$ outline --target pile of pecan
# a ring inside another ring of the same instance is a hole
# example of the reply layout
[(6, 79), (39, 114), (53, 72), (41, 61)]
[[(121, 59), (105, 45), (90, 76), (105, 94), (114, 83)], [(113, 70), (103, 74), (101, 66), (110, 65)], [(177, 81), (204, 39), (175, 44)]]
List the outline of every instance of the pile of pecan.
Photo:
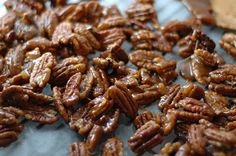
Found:
[[(42, 124), (53, 124), (59, 120), (64, 120), (72, 130), (85, 138), (70, 145), (70, 156), (88, 156), (93, 155), (104, 136), (108, 138), (103, 144), (101, 154), (105, 156), (124, 156), (124, 146), (122, 141), (113, 135), (122, 117), (134, 124), (136, 131), (128, 140), (129, 148), (136, 153), (142, 153), (162, 143), (165, 137), (175, 131), (176, 139), (172, 142), (167, 143), (159, 152), (158, 156), (175, 155), (179, 156), (200, 155), (231, 155), (235, 153), (236, 137), (236, 114), (235, 99), (229, 99), (223, 96), (236, 97), (236, 64), (225, 64), (224, 60), (215, 50), (215, 42), (200, 30), (200, 24), (196, 20), (180, 21), (173, 21), (162, 27), (158, 22), (157, 13), (154, 7), (154, 0), (135, 0), (126, 10), (127, 17), (123, 17), (116, 5), (108, 6), (102, 6), (95, 0), (71, 4), (64, 0), (51, 0), (47, 2), (43, 0), (6, 0), (5, 5), (7, 12), (0, 20), (0, 137), (0, 146), (5, 147), (15, 141), (23, 130), (25, 119)], [(180, 75), (189, 80), (196, 80), (199, 84), (207, 86), (209, 90), (205, 91), (200, 87), (190, 82), (183, 86), (173, 83), (178, 76), (176, 69), (177, 64), (176, 60), (166, 60), (164, 55), (173, 51), (174, 46), (179, 46), (179, 55), (186, 58), (180, 65)], [(159, 114), (148, 111), (141, 111), (157, 100), (161, 100), (158, 102)], [(226, 37), (221, 44), (226, 49), (236, 50), (229, 45)], [(124, 42), (130, 43), (132, 46), (129, 52), (123, 49)], [(224, 43), (225, 39), (228, 44)]]

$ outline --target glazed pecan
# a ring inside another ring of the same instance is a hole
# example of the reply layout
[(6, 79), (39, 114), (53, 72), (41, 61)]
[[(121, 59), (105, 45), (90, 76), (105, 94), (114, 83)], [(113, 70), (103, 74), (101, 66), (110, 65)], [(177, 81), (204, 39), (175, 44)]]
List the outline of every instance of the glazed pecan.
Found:
[(130, 23), (129, 23), (128, 19), (124, 18), (126, 17), (118, 16), (114, 16), (110, 17), (106, 19), (100, 23), (99, 24), (97, 27), (99, 30), (105, 30), (113, 28), (120, 28), (124, 27), (129, 26)]
[(18, 139), (19, 134), (22, 132), (24, 127), (23, 126), (23, 125), (17, 123), (15, 124), (7, 126), (5, 125), (0, 125), (0, 147), (5, 147), (7, 146)]
[(229, 101), (223, 96), (215, 92), (211, 91), (205, 91), (205, 98), (204, 98), (207, 104), (210, 105), (216, 114), (217, 115), (221, 115), (225, 112), (228, 111), (228, 105)]
[(75, 56), (77, 57), (72, 56), (64, 59), (56, 65), (53, 69), (51, 78), (50, 83), (54, 85), (62, 85), (66, 83), (70, 77), (76, 73), (80, 72), (83, 73), (86, 71), (87, 67), (87, 62), (88, 62), (87, 58), (86, 58), (82, 56)]
[(134, 134), (134, 135), (129, 138), (128, 142), (130, 147), (132, 151), (136, 153), (140, 153), (146, 150), (150, 149), (158, 144), (162, 142), (162, 136), (160, 132), (160, 127), (157, 123), (153, 121), (149, 121), (139, 128)]
[(204, 126), (200, 125), (194, 125), (194, 124), (190, 126), (188, 130), (188, 134), (187, 138), (190, 145), (191, 149), (194, 153), (194, 154), (199, 155), (205, 155), (206, 153), (205, 147), (207, 142), (207, 140), (204, 136)]
[(102, 152), (102, 156), (111, 156), (109, 155), (116, 156), (123, 156), (123, 149), (124, 151), (123, 147), (124, 149), (123, 145), (124, 146), (122, 141), (119, 139), (115, 137), (108, 139), (103, 145)]
[(214, 146), (223, 147), (229, 147), (229, 148), (231, 147), (232, 149), (235, 148), (236, 138), (235, 133), (231, 131), (232, 132), (227, 132), (223, 130), (208, 128), (204, 131), (204, 135), (206, 136), (207, 140), (208, 143), (214, 145)]
[(108, 17), (121, 16), (121, 14), (117, 6), (118, 5), (113, 4), (112, 5), (106, 6), (104, 7), (103, 16), (105, 19), (110, 18)]
[(53, 98), (49, 96), (43, 94), (32, 92), (34, 91), (25, 88), (21, 86), (13, 85), (12, 86), (5, 88), (2, 92), (2, 96), (1, 94), (2, 100), (2, 105), (7, 106), (11, 105), (20, 106), (18, 107), (23, 106), (28, 104), (39, 105), (45, 105), (50, 104), (53, 100)]
[(99, 31), (99, 35), (101, 39), (100, 39), (102, 47), (102, 49), (106, 50), (110, 50), (115, 48), (116, 49), (120, 48), (123, 42), (126, 38), (126, 37), (122, 30), (118, 28), (113, 28), (111, 29)]
[(176, 62), (172, 60), (166, 60), (161, 56), (152, 51), (141, 50), (137, 50), (133, 52), (129, 55), (130, 62), (134, 64), (140, 68), (145, 68), (151, 71), (156, 72), (160, 74), (162, 74), (166, 73), (170, 71), (174, 71), (176, 67)]
[(176, 103), (180, 100), (182, 99), (182, 95), (180, 85), (176, 84), (176, 85), (171, 86), (171, 88), (170, 88), (168, 93), (166, 95), (162, 96), (160, 101), (158, 105), (159, 108), (165, 112), (166, 111), (169, 109), (174, 108)]
[(23, 44), (22, 49), (22, 51), (26, 52), (36, 49), (34, 48), (39, 48), (39, 51), (42, 52), (54, 52), (55, 50), (55, 49), (51, 41), (45, 38), (41, 37), (36, 37), (34, 38), (30, 40), (29, 40)]
[(158, 83), (160, 84), (150, 85), (140, 85), (138, 89), (140, 89), (136, 92), (132, 93), (132, 96), (138, 105), (146, 105), (150, 104), (159, 98), (167, 92), (166, 86), (162, 83)]
[(181, 143), (179, 142), (176, 142), (172, 143), (166, 143), (164, 147), (161, 148), (159, 154), (153, 155), (156, 156), (168, 156), (177, 152), (181, 146)]
[(163, 135), (165, 135), (165, 136), (171, 133), (171, 132), (174, 128), (176, 124), (177, 118), (176, 119), (176, 114), (170, 111), (169, 110), (166, 114), (161, 117), (161, 124), (163, 131)]
[(214, 53), (211, 53), (205, 50), (200, 49), (196, 49), (195, 51), (194, 49), (194, 54), (199, 61), (200, 62), (206, 65), (206, 66), (210, 66), (213, 67), (217, 66), (217, 61), (215, 57), (213, 56), (215, 56)]
[(224, 49), (225, 49), (225, 51), (233, 57), (236, 58), (236, 35), (233, 33), (225, 33), (221, 40), (219, 42), (220, 46)]
[(202, 49), (207, 51), (211, 53), (214, 52), (215, 46), (215, 44), (213, 40), (212, 40), (205, 34), (199, 30), (197, 29), (195, 29), (192, 34), (187, 36), (178, 43), (180, 47), (179, 52), (180, 56), (185, 57), (187, 57), (193, 54), (195, 49)]
[(10, 112), (6, 111), (4, 108), (0, 108), (0, 125), (10, 125), (15, 124), (19, 121), (18, 120), (15, 115)]
[(69, 120), (70, 111), (66, 109), (64, 105), (63, 104), (62, 96), (62, 92), (61, 88), (57, 87), (53, 87), (53, 95), (55, 108), (57, 111), (67, 123)]
[(94, 125), (89, 134), (86, 140), (86, 144), (88, 148), (89, 151), (94, 151), (97, 145), (101, 139), (104, 133), (104, 132), (101, 126), (97, 125)]
[(181, 88), (181, 92), (184, 97), (188, 97), (196, 99), (200, 99), (199, 100), (204, 97), (204, 90), (200, 87), (190, 82), (189, 82)]
[(176, 152), (175, 156), (187, 156), (191, 155), (191, 148), (189, 144), (190, 143), (186, 143), (180, 147), (179, 146), (179, 150)]
[(116, 103), (120, 108), (128, 117), (133, 118), (136, 116), (138, 109), (138, 105), (133, 98), (129, 92), (126, 86), (122, 83), (117, 81), (114, 86), (109, 87), (108, 92), (109, 97), (112, 99), (113, 99), (114, 103)]
[(126, 10), (126, 13), (128, 17), (128, 18), (136, 20), (142, 22), (152, 22), (155, 28), (159, 29), (160, 26), (159, 25), (157, 21), (156, 11), (152, 5), (147, 3), (143, 3), (136, 2), (132, 3)]
[(61, 22), (62, 21), (76, 22), (80, 20), (84, 14), (83, 11), (83, 7), (82, 5), (70, 4), (68, 5), (66, 5), (62, 7), (56, 7), (55, 12)]
[(30, 120), (43, 124), (51, 124), (55, 123), (58, 119), (57, 113), (53, 106), (48, 106), (32, 105), (25, 105), (22, 109), (24, 112), (24, 117), (29, 120)]
[(66, 5), (67, 0), (50, 0), (52, 5), (55, 7), (58, 6), (62, 6)]
[(46, 86), (48, 81), (49, 81), (51, 75), (51, 71), (53, 67), (56, 63), (56, 61), (54, 57), (51, 53), (47, 52), (49, 53), (44, 53), (42, 56), (35, 60), (35, 63), (30, 76), (30, 83), (32, 87), (44, 87)]
[(136, 117), (133, 122), (134, 122), (134, 124), (136, 128), (137, 129), (138, 129), (146, 123), (151, 120), (155, 121), (156, 123), (160, 125), (161, 124), (160, 121), (161, 123), (160, 119), (161, 120), (159, 115), (157, 114), (155, 114), (149, 111), (145, 111), (141, 114), (140, 114), (137, 116)]
[(58, 23), (58, 18), (55, 12), (51, 10), (48, 10), (46, 11), (42, 14), (38, 20), (39, 20), (37, 24), (38, 24), (38, 27), (41, 35), (46, 37), (51, 38), (55, 29), (59, 22)]
[(93, 95), (95, 97), (102, 95), (106, 92), (109, 87), (109, 80), (107, 75), (105, 71), (99, 68), (96, 68), (96, 70), (94, 69), (92, 70), (93, 74), (94, 79), (95, 78), (94, 82)]
[(211, 82), (208, 87), (209, 89), (214, 91), (220, 94), (227, 96), (235, 97), (236, 96), (235, 92), (236, 94), (236, 88), (235, 86), (227, 85), (220, 83), (222, 84), (213, 83)]
[(176, 134), (178, 139), (185, 141), (187, 140), (188, 132), (191, 125), (192, 124), (181, 122), (179, 123), (177, 123), (175, 127), (175, 134)]
[(192, 33), (193, 29), (191, 23), (188, 21), (180, 21), (174, 20), (176, 21), (172, 21), (168, 23), (161, 29), (162, 33), (165, 37), (168, 40), (175, 43), (179, 41), (179, 40)]
[(90, 156), (92, 155), (90, 151), (89, 151), (87, 146), (86, 143), (82, 142), (76, 142), (70, 145), (70, 156)]

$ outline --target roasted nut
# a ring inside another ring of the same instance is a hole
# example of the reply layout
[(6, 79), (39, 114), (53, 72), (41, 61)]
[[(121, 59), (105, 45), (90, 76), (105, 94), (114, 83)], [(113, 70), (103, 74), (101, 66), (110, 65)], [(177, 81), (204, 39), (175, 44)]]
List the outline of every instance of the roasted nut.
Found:
[(57, 15), (60, 21), (63, 21), (76, 22), (80, 20), (84, 14), (83, 11), (83, 7), (82, 5), (70, 4), (68, 5), (66, 5), (62, 7), (57, 7), (55, 12)]
[(187, 138), (190, 145), (191, 149), (194, 153), (194, 154), (199, 155), (205, 155), (206, 153), (205, 147), (207, 142), (206, 138), (204, 138), (204, 133), (203, 135), (205, 128), (204, 130), (204, 126), (200, 125), (194, 125), (194, 124), (190, 126), (188, 132), (188, 136)]
[(208, 128), (204, 131), (204, 135), (206, 136), (207, 140), (208, 143), (214, 145), (214, 146), (223, 147), (229, 147), (229, 148), (231, 147), (232, 149), (235, 148), (236, 138), (235, 134), (232, 132), (227, 132), (223, 130)]
[(124, 151), (123, 143), (120, 139), (113, 137), (115, 138), (111, 138), (106, 141), (103, 145), (102, 154), (102, 156), (111, 156), (109, 155), (116, 156), (123, 156), (123, 149)]
[(9, 105), (18, 106), (20, 107), (28, 104), (39, 105), (45, 105), (49, 104), (53, 101), (52, 97), (42, 94), (33, 92), (32, 90), (26, 89), (24, 87), (20, 86), (13, 85), (3, 90), (1, 97), (2, 97), (2, 105), (9, 106)]
[(136, 153), (140, 153), (144, 151), (152, 148), (158, 144), (162, 142), (162, 136), (160, 132), (160, 127), (157, 123), (153, 121), (150, 121), (146, 123), (137, 130), (132, 137), (129, 138), (128, 142), (130, 147), (132, 151)]
[(104, 133), (104, 132), (101, 126), (95, 125), (94, 125), (88, 136), (86, 140), (86, 144), (88, 148), (89, 151), (94, 151), (97, 145), (102, 137)]
[(129, 26), (130, 23), (129, 23), (128, 19), (124, 18), (126, 17), (118, 16), (113, 16), (111, 17), (110, 17), (106, 19), (100, 23), (99, 23), (98, 27), (97, 25), (98, 30), (105, 30), (113, 28), (120, 28), (124, 27)]
[(115, 85), (116, 86), (111, 86), (108, 90), (108, 94), (111, 99), (113, 99), (114, 103), (116, 103), (120, 108), (128, 117), (133, 118), (136, 116), (138, 110), (138, 106), (129, 92), (127, 88), (124, 84), (120, 82), (116, 82)]
[(48, 81), (49, 81), (51, 75), (51, 71), (56, 62), (54, 56), (50, 53), (44, 53), (41, 57), (35, 60), (35, 63), (32, 72), (30, 76), (30, 83), (32, 87), (44, 87), (46, 86)]
[(157, 114), (155, 114), (149, 111), (144, 111), (143, 113), (137, 116), (136, 117), (134, 120), (134, 124), (136, 128), (137, 129), (138, 129), (146, 123), (151, 120), (155, 121), (157, 124), (160, 124), (160, 116)]
[(87, 146), (86, 143), (82, 142), (76, 142), (70, 145), (70, 156), (90, 156), (92, 155), (90, 151), (89, 151)]
[(211, 106), (211, 107), (214, 111), (216, 114), (217, 115), (221, 115), (225, 112), (228, 111), (228, 105), (229, 101), (224, 97), (222, 95), (215, 93), (217, 92), (209, 91), (205, 91), (205, 98), (204, 98), (207, 104)]
[(47, 10), (49, 11), (46, 11), (40, 16), (38, 24), (38, 27), (41, 35), (47, 37), (51, 38), (56, 27), (58, 23), (58, 18), (55, 12), (51, 10)]
[(86, 71), (87, 67), (87, 62), (88, 62), (87, 58), (86, 58), (82, 56), (78, 56), (76, 57), (71, 57), (64, 59), (56, 65), (53, 69), (51, 78), (50, 83), (54, 85), (62, 85), (66, 83), (70, 77), (76, 73), (80, 72), (83, 73)]
[(42, 124), (51, 124), (55, 123), (58, 119), (57, 113), (53, 106), (46, 106), (32, 105), (28, 105), (21, 108), (24, 112), (24, 116), (26, 119), (41, 123)]
[(224, 49), (225, 49), (225, 51), (233, 57), (236, 58), (236, 42), (235, 44), (236, 40), (236, 35), (232, 33), (225, 33), (221, 40), (219, 42), (220, 46)]

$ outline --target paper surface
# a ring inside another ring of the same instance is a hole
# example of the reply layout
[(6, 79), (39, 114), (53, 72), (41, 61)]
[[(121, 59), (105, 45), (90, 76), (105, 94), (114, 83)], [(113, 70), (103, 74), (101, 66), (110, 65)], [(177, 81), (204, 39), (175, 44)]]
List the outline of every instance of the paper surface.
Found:
[[(33, 122), (26, 121), (24, 130), (17, 141), (13, 143), (9, 146), (5, 148), (0, 148), (0, 156), (61, 156), (65, 156), (69, 155), (69, 145), (73, 142), (84, 139), (68, 128), (70, 127), (62, 121), (60, 121), (53, 125), (45, 125), (43, 126)], [(158, 12), (159, 21), (161, 25), (165, 24), (169, 21), (176, 19), (181, 20), (187, 19), (190, 15), (187, 10), (180, 1), (176, 0), (157, 0), (155, 6)], [(119, 126), (114, 134), (119, 138), (123, 140), (125, 146), (124, 150), (124, 156), (131, 156), (135, 155), (129, 148), (127, 144), (128, 138), (136, 131), (129, 120), (122, 115)], [(232, 63), (233, 61), (231, 57), (226, 54), (223, 50), (219, 48), (218, 42), (223, 34), (223, 30), (214, 27), (203, 27), (203, 32), (207, 33), (217, 44), (216, 50), (227, 60), (227, 63)], [(114, 3), (118, 5), (119, 9), (125, 10), (132, 0), (104, 0), (100, 3), (107, 5)], [(158, 146), (152, 150), (142, 154), (146, 156), (152, 155), (156, 152), (158, 152), (158, 150), (166, 141), (174, 139), (174, 135), (172, 134), (166, 138), (163, 144)], [(173, 53), (167, 54), (164, 56), (168, 59), (181, 60), (180, 55), (179, 57), (175, 48)], [(147, 108), (154, 112), (158, 112), (157, 105), (157, 101)], [(128, 52), (129, 52), (130, 45), (125, 43), (122, 47)], [(1, 1), (0, 3), (1, 15), (3, 15), (5, 10)], [(183, 80), (179, 75), (177, 83), (185, 84), (185, 80)], [(100, 155), (99, 148), (95, 155)]]

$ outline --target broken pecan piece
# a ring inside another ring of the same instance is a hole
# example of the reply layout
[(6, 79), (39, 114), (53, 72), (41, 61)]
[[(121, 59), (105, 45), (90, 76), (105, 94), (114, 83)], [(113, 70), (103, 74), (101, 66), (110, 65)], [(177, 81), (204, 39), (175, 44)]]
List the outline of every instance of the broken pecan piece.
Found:
[(124, 151), (123, 147), (124, 149), (123, 145), (124, 146), (122, 141), (119, 139), (115, 137), (108, 139), (103, 145), (102, 152), (102, 156), (111, 156), (109, 155), (116, 156), (123, 156), (123, 149)]

